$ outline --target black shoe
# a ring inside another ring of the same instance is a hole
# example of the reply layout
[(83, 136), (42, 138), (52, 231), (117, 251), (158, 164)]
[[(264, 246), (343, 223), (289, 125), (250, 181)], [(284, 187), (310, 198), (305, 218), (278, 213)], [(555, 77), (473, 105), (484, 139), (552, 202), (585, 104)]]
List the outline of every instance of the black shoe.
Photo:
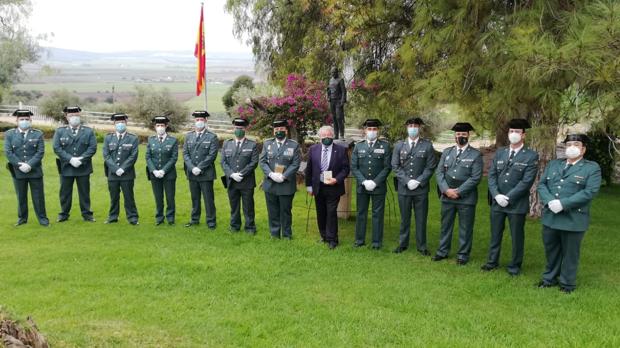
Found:
[(575, 290), (571, 288), (568, 288), (560, 286), (559, 290), (563, 293), (568, 294), (572, 293)]
[(510, 277), (516, 277), (520, 275), (520, 272), (518, 271), (512, 271), (508, 270), (507, 272)]
[(229, 227), (229, 232), (233, 233), (237, 233), (240, 232), (240, 229), (236, 229), (231, 227), (230, 229)]
[(139, 222), (137, 221), (130, 221), (128, 222), (132, 225), (139, 225)]
[(479, 268), (483, 271), (487, 272), (492, 271), (498, 268), (499, 267), (487, 264), (485, 264)]
[(169, 221), (168, 224), (170, 226), (174, 226), (175, 224), (175, 222), (173, 221)]
[(430, 256), (430, 252), (428, 250), (424, 249), (425, 250), (418, 250), (419, 253), (423, 256)]
[(433, 261), (440, 261), (448, 258), (449, 257), (445, 256), (438, 255), (437, 254), (435, 255), (430, 259)]
[(292, 239), (292, 237), (290, 236), (284, 236), (286, 237), (282, 237), (285, 239), (291, 241)]
[(19, 221), (13, 225), (16, 226), (16, 227), (27, 223), (27, 221)]
[(548, 283), (542, 280), (536, 284), (536, 287), (541, 288), (550, 288), (556, 286), (556, 284)]
[(394, 252), (392, 253), (401, 253), (407, 250), (409, 248), (400, 246), (398, 247), (392, 251)]
[(164, 223), (164, 221), (157, 221), (155, 225), (158, 226)]
[(200, 224), (197, 222), (189, 222), (185, 224), (184, 227), (189, 227)]
[(365, 243), (360, 241), (356, 241), (353, 246), (356, 248), (357, 248), (361, 247), (365, 245)]
[(334, 242), (329, 243), (329, 246), (328, 246), (330, 250), (332, 250), (336, 248), (338, 244)]
[(84, 216), (83, 221), (88, 222), (95, 222), (96, 220), (92, 217), (85, 217)]
[(246, 229), (245, 232), (250, 235), (256, 235), (257, 231), (253, 229)]
[(68, 221), (69, 218), (67, 217), (60, 217), (56, 220), (59, 224), (60, 223), (67, 221)]
[(207, 227), (209, 228), (207, 229), (214, 230), (216, 229), (216, 225), (211, 225)]
[(317, 243), (327, 243), (327, 241), (325, 239), (321, 238), (318, 240), (317, 239)]
[(462, 266), (466, 265), (468, 262), (467, 260), (461, 259), (457, 259), (456, 262), (457, 265)]
[(381, 246), (379, 245), (372, 245), (371, 248), (373, 250), (380, 250), (381, 248)]
[(119, 221), (116, 219), (108, 219), (104, 221), (104, 224), (109, 224), (116, 223)]

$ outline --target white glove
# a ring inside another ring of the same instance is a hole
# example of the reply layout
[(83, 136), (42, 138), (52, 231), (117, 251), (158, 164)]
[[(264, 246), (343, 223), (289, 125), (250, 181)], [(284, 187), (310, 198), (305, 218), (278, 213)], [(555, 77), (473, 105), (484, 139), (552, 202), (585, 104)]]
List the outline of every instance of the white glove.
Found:
[(376, 187), (377, 186), (375, 182), (372, 180), (364, 180), (362, 184), (368, 192), (369, 191), (373, 191)]
[(416, 180), (412, 179), (408, 181), (407, 186), (409, 190), (415, 190), (420, 184), (420, 182)]
[(549, 202), (548, 201), (548, 206), (551, 211), (556, 214), (562, 211), (563, 209), (563, 207), (560, 201), (561, 200), (556, 199)]
[(284, 180), (284, 178), (282, 174), (281, 173), (271, 172), (269, 175), (269, 176), (274, 182), (278, 183), (282, 183)]
[(81, 162), (80, 158), (76, 157), (72, 157), (69, 162), (70, 162), (71, 165), (76, 168), (80, 166), (81, 166), (82, 162)]
[(19, 165), (19, 170), (23, 172), (23, 173), (27, 173), (31, 171), (32, 168), (31, 167), (29, 164), (22, 162), (20, 162)]
[(506, 207), (508, 205), (509, 201), (509, 197), (506, 196), (501, 194), (497, 194), (494, 198), (498, 204), (502, 207)]
[(163, 177), (165, 174), (166, 173), (162, 170), (155, 170), (152, 172), (153, 174), (156, 178), (163, 178)]
[(234, 173), (230, 175), (231, 176), (229, 177), (237, 182), (239, 182), (243, 180), (243, 176), (239, 173)]
[(307, 186), (306, 188), (307, 192), (311, 194), (313, 193), (313, 189), (312, 186)]
[(196, 167), (193, 167), (191, 171), (193, 175), (197, 176), (201, 174), (202, 170), (200, 168)]
[(124, 170), (121, 168), (119, 168), (115, 173), (116, 175), (120, 177), (121, 176), (124, 174)]

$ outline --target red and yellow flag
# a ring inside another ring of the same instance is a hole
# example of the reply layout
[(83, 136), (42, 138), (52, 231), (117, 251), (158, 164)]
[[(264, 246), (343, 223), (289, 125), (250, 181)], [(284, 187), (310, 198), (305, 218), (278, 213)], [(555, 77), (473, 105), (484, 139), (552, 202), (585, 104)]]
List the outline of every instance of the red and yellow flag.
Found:
[(195, 48), (194, 56), (198, 59), (197, 70), (196, 91), (196, 95), (199, 96), (205, 88), (205, 71), (206, 67), (205, 56), (204, 28), (203, 6), (201, 4), (201, 10), (200, 21), (197, 40)]

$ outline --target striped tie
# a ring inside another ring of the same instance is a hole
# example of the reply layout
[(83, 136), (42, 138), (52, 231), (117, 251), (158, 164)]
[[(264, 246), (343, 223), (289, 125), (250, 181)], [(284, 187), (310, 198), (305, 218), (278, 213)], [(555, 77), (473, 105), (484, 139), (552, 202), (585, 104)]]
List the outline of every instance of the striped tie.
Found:
[(326, 171), (328, 168), (329, 163), (328, 158), (328, 148), (324, 148), (322, 157), (321, 162), (321, 171)]

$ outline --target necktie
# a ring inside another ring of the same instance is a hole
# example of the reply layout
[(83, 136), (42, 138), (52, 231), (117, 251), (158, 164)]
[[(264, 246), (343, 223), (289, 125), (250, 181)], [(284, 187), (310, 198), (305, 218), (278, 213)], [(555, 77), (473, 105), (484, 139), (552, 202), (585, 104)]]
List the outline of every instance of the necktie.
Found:
[(277, 148), (280, 149), (280, 148), (282, 144), (282, 143), (278, 141), (277, 144)]
[(161, 135), (159, 138), (159, 142), (162, 143), (163, 143), (163, 139), (164, 139)]
[(512, 162), (513, 159), (515, 154), (515, 151), (511, 150), (510, 153), (510, 155), (508, 161), (511, 162)]
[(374, 142), (370, 142), (369, 145), (370, 148), (373, 148), (374, 144)]
[(242, 141), (237, 141), (236, 143), (236, 147), (235, 154), (238, 154), (240, 150), (241, 142)]
[(570, 164), (568, 162), (562, 172), (562, 176), (564, 176), (570, 169), (573, 165), (574, 164)]
[(26, 133), (27, 132), (20, 132), (22, 139), (23, 141), (25, 139)]
[(72, 130), (73, 136), (76, 136), (77, 134), (77, 129), (73, 128)]
[(329, 163), (328, 158), (328, 148), (324, 148), (321, 160), (321, 171), (326, 171), (328, 168)]
[(459, 161), (460, 160), (460, 156), (463, 150), (462, 149), (458, 149), (457, 155), (456, 157), (456, 161)]

